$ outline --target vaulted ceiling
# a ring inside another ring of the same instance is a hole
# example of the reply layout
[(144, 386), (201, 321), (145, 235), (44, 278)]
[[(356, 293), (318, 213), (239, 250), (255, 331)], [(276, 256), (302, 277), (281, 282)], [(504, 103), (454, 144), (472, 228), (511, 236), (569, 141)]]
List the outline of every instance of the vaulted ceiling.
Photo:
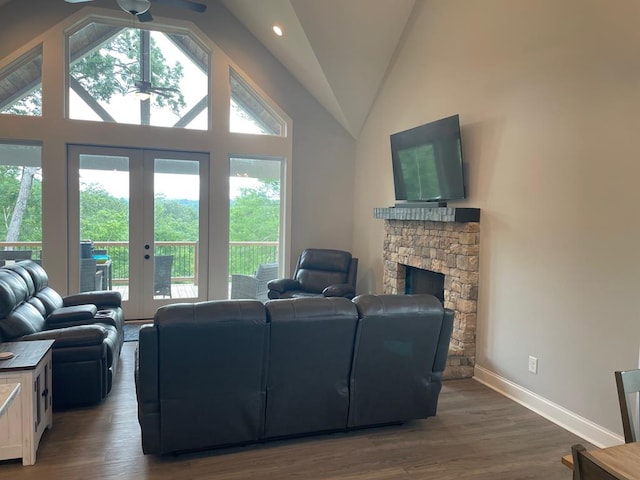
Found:
[[(306, 88), (354, 137), (358, 136), (379, 90), (412, 11), (416, 0), (220, 0), (238, 19)], [(274, 24), (282, 26), (285, 34), (278, 38), (271, 29)]]
[[(354, 138), (359, 135), (384, 78), (411, 14), (416, 0), (218, 0), (281, 62)], [(284, 31), (283, 37), (277, 37), (271, 29), (274, 24), (280, 25)], [(0, 8), (9, 1), (0, 0)], [(199, 0), (205, 3), (217, 0)]]

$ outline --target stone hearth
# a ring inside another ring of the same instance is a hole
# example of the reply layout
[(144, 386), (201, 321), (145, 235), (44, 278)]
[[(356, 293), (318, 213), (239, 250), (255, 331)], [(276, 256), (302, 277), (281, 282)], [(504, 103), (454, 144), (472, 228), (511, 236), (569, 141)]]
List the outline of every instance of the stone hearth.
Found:
[(444, 274), (444, 306), (455, 311), (454, 328), (450, 345), (448, 364), (444, 374), (444, 378), (464, 378), (472, 376), (475, 363), (475, 339), (477, 315), (480, 215), (479, 209), (459, 209), (442, 207), (438, 208), (375, 208), (374, 217), (385, 219), (384, 264), (383, 284), (384, 294), (405, 294), (406, 265)]

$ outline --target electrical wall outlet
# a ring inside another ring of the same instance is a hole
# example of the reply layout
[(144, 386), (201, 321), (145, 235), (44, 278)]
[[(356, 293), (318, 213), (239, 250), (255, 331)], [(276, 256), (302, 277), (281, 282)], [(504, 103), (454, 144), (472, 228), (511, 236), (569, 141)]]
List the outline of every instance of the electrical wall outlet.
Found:
[(533, 356), (529, 356), (528, 363), (528, 370), (530, 373), (537, 374), (538, 366), (538, 358)]

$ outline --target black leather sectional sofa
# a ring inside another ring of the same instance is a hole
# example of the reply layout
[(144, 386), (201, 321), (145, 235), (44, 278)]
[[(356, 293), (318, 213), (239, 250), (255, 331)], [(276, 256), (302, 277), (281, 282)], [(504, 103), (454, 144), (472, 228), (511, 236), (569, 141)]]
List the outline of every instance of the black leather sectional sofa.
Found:
[(396, 423), (435, 415), (453, 324), (453, 311), (443, 309), (436, 297), (428, 295), (363, 295), (351, 300), (344, 298), (306, 298), (273, 300), (264, 304), (250, 300), (228, 300), (164, 306), (157, 311), (153, 324), (141, 327), (135, 370), (138, 410), (143, 452), (163, 454), (264, 441), (270, 439)]
[(0, 342), (8, 342), (53, 339), (52, 357), (53, 409), (59, 409), (100, 402), (110, 391), (116, 372), (124, 337), (123, 324), (124, 320), (119, 291), (103, 291), (89, 292), (63, 297), (48, 285), (48, 277), (45, 270), (37, 263), (28, 260), (0, 267)]

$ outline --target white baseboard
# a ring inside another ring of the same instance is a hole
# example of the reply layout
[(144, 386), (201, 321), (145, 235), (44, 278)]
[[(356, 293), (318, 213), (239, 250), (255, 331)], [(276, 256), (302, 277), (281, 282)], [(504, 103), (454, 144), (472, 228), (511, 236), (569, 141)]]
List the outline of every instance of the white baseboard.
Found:
[(624, 438), (598, 425), (591, 421), (572, 412), (561, 406), (486, 369), (476, 365), (474, 369), (474, 379), (490, 388), (507, 397), (565, 429), (598, 447), (607, 447), (624, 443)]

